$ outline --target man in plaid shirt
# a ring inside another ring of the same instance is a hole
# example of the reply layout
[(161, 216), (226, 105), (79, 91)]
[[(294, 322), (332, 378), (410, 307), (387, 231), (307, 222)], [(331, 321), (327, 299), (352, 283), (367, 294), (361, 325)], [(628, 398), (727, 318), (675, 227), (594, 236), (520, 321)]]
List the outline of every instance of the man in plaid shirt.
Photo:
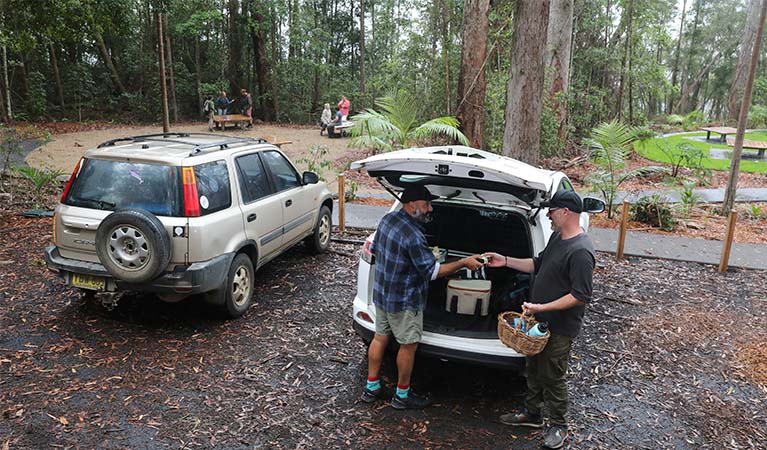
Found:
[[(361, 398), (369, 404), (378, 399), (391, 400), (391, 405), (397, 409), (407, 409), (424, 408), (431, 403), (430, 398), (410, 391), (410, 380), (417, 346), (423, 332), (423, 312), (426, 305), (429, 282), (464, 268), (475, 270), (483, 265), (476, 255), (440, 265), (429, 248), (422, 226), (432, 211), (431, 201), (436, 198), (423, 186), (408, 186), (401, 196), (402, 208), (383, 217), (379, 224), (371, 251), (375, 254), (375, 278), (373, 299), (376, 309), (375, 334), (368, 351), (368, 381)], [(395, 394), (380, 383), (379, 374), (386, 348), (392, 334), (400, 347), (397, 355), (398, 383)]]

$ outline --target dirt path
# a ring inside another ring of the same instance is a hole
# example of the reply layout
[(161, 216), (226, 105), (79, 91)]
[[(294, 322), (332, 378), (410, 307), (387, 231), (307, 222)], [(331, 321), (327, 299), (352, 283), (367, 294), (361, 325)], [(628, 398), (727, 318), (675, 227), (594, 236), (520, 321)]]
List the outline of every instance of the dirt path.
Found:
[[(280, 147), (302, 171), (307, 169), (308, 164), (302, 160), (310, 157), (310, 147), (322, 144), (328, 152), (318, 159), (318, 164), (324, 160), (333, 163), (332, 167), (320, 170), (320, 175), (328, 181), (335, 180), (336, 175), (344, 170), (346, 161), (342, 158), (348, 151), (349, 138), (333, 139), (320, 135), (318, 127), (263, 124), (248, 130), (227, 129), (223, 135), (243, 136), (293, 142)], [(31, 152), (25, 160), (31, 167), (49, 167), (69, 173), (85, 151), (111, 139), (134, 135), (162, 133), (162, 128), (158, 126), (121, 126), (115, 128), (60, 134), (54, 136), (52, 141)], [(184, 123), (170, 128), (175, 132), (190, 132), (207, 133), (206, 123)], [(335, 190), (335, 183), (329, 182), (330, 190)], [(361, 192), (366, 187), (360, 187)]]

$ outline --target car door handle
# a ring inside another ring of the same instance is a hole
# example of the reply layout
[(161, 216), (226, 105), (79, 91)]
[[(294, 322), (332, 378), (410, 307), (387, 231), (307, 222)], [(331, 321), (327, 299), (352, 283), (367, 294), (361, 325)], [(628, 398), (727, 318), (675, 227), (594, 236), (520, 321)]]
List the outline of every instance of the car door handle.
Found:
[(248, 222), (252, 222), (252, 221), (256, 220), (257, 216), (258, 215), (254, 213), (247, 215), (247, 220)]
[(292, 200), (288, 199), (287, 201), (286, 199), (285, 206), (288, 207), (292, 205)]

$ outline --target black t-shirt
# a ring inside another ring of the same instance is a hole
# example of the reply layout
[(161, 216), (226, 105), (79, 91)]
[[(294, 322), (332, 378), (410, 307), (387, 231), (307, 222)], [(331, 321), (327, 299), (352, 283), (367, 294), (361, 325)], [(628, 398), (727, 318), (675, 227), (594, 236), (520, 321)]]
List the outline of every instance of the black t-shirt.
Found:
[[(569, 239), (562, 240), (559, 233), (555, 232), (551, 237), (544, 251), (534, 260), (535, 268), (535, 275), (531, 295), (531, 303), (548, 303), (556, 300), (570, 293), (578, 300), (584, 303), (590, 302), (592, 297), (593, 275), (595, 264), (595, 253), (592, 241), (585, 232)], [(550, 331), (555, 334), (576, 337), (580, 331), (585, 310), (585, 303), (569, 309), (535, 314), (537, 321), (548, 321)]]

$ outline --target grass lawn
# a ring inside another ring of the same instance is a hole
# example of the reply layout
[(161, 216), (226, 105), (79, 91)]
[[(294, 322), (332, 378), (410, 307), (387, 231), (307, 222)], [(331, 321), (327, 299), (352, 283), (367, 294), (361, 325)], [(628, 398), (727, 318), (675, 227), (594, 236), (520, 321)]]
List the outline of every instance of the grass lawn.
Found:
[[(711, 159), (709, 156), (709, 148), (719, 148), (728, 150), (732, 150), (732, 147), (722, 144), (706, 143), (698, 141), (687, 139), (687, 137), (696, 136), (705, 136), (706, 132), (694, 132), (680, 135), (674, 135), (663, 138), (657, 138), (642, 142), (635, 143), (635, 150), (644, 157), (654, 161), (666, 163), (671, 163), (669, 156), (662, 150), (666, 145), (663, 140), (667, 140), (669, 148), (673, 151), (677, 151), (676, 145), (683, 142), (691, 145), (703, 151), (704, 157), (701, 164), (704, 168), (727, 171), (730, 167), (730, 159)], [(740, 172), (759, 173), (767, 173), (767, 159), (761, 160), (741, 159), (740, 168)], [(761, 141), (767, 141), (767, 132), (763, 131), (746, 133), (745, 139)], [(744, 153), (748, 152), (755, 153), (755, 150), (744, 150)]]

